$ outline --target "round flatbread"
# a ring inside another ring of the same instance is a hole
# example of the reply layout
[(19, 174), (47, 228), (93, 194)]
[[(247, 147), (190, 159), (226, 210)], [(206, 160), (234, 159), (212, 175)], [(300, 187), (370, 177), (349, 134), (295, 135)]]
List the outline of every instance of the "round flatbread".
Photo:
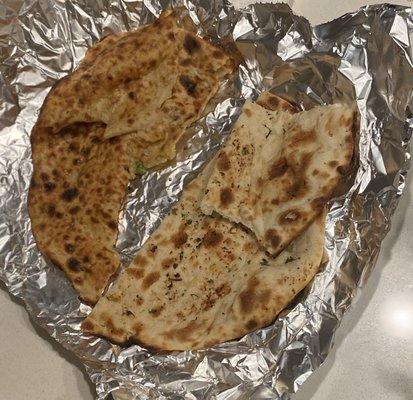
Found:
[(221, 81), (231, 74), (235, 66), (232, 58), (210, 43), (197, 37), (193, 32), (179, 27), (176, 13), (166, 12), (154, 24), (126, 33), (111, 35), (90, 49), (78, 69), (55, 85), (47, 97), (31, 136), (34, 170), (33, 179), (29, 194), (29, 211), (34, 235), (40, 251), (64, 271), (83, 300), (94, 304), (119, 266), (119, 258), (114, 248), (116, 242), (118, 218), (127, 185), (134, 175), (134, 165), (138, 164), (140, 172), (146, 168), (161, 164), (175, 156), (176, 143), (191, 123), (200, 117), (206, 105), (216, 92)]

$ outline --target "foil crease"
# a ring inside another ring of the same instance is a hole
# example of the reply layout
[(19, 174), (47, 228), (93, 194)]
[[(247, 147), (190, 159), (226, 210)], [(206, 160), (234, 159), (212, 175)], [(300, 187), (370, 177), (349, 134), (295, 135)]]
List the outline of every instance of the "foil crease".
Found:
[[(60, 343), (81, 359), (97, 389), (98, 399), (106, 399), (111, 394), (117, 399), (209, 399), (224, 400), (247, 399), (288, 399), (326, 358), (343, 315), (370, 274), (378, 255), (381, 243), (390, 228), (392, 215), (403, 191), (410, 160), (409, 145), (413, 124), (411, 113), (413, 88), (413, 22), (411, 9), (399, 6), (381, 5), (366, 7), (329, 23), (313, 27), (304, 18), (295, 16), (287, 5), (255, 4), (238, 11), (227, 1), (191, 0), (101, 0), (93, 2), (82, 0), (23, 0), (13, 7), (0, 3), (0, 278), (13, 295), (23, 300), (32, 319)], [(90, 311), (90, 307), (81, 303), (62, 273), (44, 260), (38, 251), (32, 234), (26, 204), (32, 169), (30, 143), (30, 133), (43, 100), (52, 84), (75, 68), (89, 46), (110, 32), (125, 30), (153, 21), (167, 7), (184, 5), (202, 37), (206, 35), (217, 41), (234, 41), (245, 59), (235, 80), (224, 84), (208, 115), (191, 128), (179, 149), (177, 159), (165, 169), (152, 172), (132, 183), (120, 223), (118, 246), (126, 265), (179, 196), (184, 186), (221, 145), (240, 112), (245, 99), (255, 98), (264, 88), (289, 99), (304, 109), (345, 99), (356, 100), (360, 116), (358, 171), (346, 183), (345, 194), (330, 203), (326, 232), (326, 259), (314, 281), (284, 315), (268, 327), (247, 335), (239, 340), (222, 344), (206, 350), (169, 353), (158, 353), (136, 346), (121, 348), (104, 340), (82, 334), (79, 329), (80, 322)]]

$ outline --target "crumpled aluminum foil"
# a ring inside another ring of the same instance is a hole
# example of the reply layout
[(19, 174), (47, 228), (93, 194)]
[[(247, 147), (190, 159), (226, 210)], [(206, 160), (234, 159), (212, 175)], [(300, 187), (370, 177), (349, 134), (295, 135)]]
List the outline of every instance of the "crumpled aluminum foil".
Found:
[[(257, 4), (238, 12), (225, 0), (142, 0), (100, 0), (93, 2), (85, 0), (23, 0), (18, 11), (0, 3), (0, 182), (0, 277), (13, 295), (23, 300), (33, 320), (47, 331), (51, 336), (81, 359), (97, 389), (98, 399), (104, 399), (111, 394), (118, 399), (288, 399), (326, 358), (343, 315), (373, 268), (383, 239), (390, 227), (391, 218), (404, 188), (409, 161), (409, 141), (412, 133), (413, 53), (413, 21), (411, 9), (387, 5), (368, 7), (329, 23), (312, 28), (305, 19), (295, 16), (287, 5)], [(234, 40), (245, 59), (236, 81), (224, 85), (212, 111), (187, 134), (189, 145), (182, 144), (176, 161), (166, 169), (147, 174), (143, 179), (132, 183), (120, 225), (119, 248), (126, 264), (159, 223), (160, 219), (178, 198), (183, 186), (212, 155), (223, 141), (240, 112), (244, 99), (253, 98), (265, 88), (290, 99), (305, 109), (345, 98), (356, 99), (360, 116), (359, 163), (357, 174), (346, 182), (346, 194), (331, 202), (326, 231), (326, 253), (328, 257), (310, 288), (295, 302), (290, 311), (271, 325), (241, 339), (201, 351), (168, 353), (154, 353), (138, 346), (120, 348), (104, 340), (84, 335), (78, 330), (80, 322), (91, 308), (81, 303), (61, 272), (44, 261), (36, 248), (26, 207), (27, 196), (32, 170), (29, 136), (44, 98), (53, 83), (73, 69), (91, 44), (107, 33), (127, 29), (150, 22), (171, 4), (184, 4), (197, 27), (199, 35), (209, 35), (215, 40)]]

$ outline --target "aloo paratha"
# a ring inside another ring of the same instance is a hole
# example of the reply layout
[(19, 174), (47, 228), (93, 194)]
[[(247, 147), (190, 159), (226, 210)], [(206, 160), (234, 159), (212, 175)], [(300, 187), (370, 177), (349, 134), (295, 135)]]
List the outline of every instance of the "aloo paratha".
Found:
[(234, 60), (220, 49), (186, 29), (179, 27), (176, 13), (165, 12), (155, 24), (130, 32), (111, 35), (90, 49), (78, 69), (55, 85), (47, 96), (32, 134), (33, 179), (29, 194), (29, 209), (33, 232), (40, 250), (67, 274), (81, 298), (91, 303), (95, 303), (120, 263), (114, 247), (116, 241), (118, 216), (128, 182), (134, 175), (133, 164), (138, 161), (146, 167), (157, 165), (175, 157), (175, 145), (190, 123), (198, 119), (222, 80), (231, 74), (235, 66)]

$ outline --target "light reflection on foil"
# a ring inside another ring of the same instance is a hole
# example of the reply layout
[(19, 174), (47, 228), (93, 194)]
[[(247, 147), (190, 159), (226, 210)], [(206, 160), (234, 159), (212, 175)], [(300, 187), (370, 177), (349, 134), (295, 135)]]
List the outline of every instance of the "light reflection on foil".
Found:
[[(385, 5), (366, 8), (332, 22), (312, 28), (305, 19), (295, 16), (286, 5), (257, 4), (240, 11), (226, 2), (205, 0), (117, 0), (84, 1), (26, 0), (17, 12), (0, 3), (0, 129), (0, 276), (11, 293), (24, 301), (34, 321), (48, 331), (51, 336), (81, 359), (96, 386), (99, 399), (104, 399), (111, 393), (122, 399), (210, 399), (221, 400), (250, 399), (287, 399), (324, 360), (330, 349), (335, 331), (357, 291), (365, 282), (374, 266), (382, 240), (390, 227), (390, 220), (404, 187), (406, 172), (409, 166), (409, 143), (413, 126), (411, 116), (413, 83), (411, 39), (413, 35), (412, 12), (407, 8)], [(44, 98), (53, 83), (75, 67), (89, 46), (107, 33), (128, 29), (150, 22), (171, 4), (186, 6), (199, 34), (209, 36), (214, 40), (235, 41), (245, 60), (235, 81), (224, 84), (210, 114), (191, 129), (187, 136), (190, 145), (180, 144), (177, 160), (163, 170), (150, 172), (142, 180), (132, 182), (120, 226), (118, 247), (126, 264), (155, 228), (172, 203), (178, 199), (183, 187), (219, 147), (239, 114), (245, 98), (254, 98), (265, 88), (289, 99), (304, 109), (344, 99), (356, 99), (360, 115), (359, 168), (353, 179), (344, 183), (348, 189), (346, 194), (331, 202), (326, 231), (326, 261), (313, 283), (284, 316), (265, 329), (261, 329), (238, 340), (197, 352), (153, 353), (138, 346), (123, 349), (104, 340), (83, 335), (78, 325), (91, 308), (81, 303), (61, 272), (45, 262), (36, 249), (26, 208), (27, 194), (32, 171), (29, 136)], [(400, 310), (387, 323), (390, 330), (407, 323), (407, 311), (401, 306), (408, 300), (400, 299)]]

